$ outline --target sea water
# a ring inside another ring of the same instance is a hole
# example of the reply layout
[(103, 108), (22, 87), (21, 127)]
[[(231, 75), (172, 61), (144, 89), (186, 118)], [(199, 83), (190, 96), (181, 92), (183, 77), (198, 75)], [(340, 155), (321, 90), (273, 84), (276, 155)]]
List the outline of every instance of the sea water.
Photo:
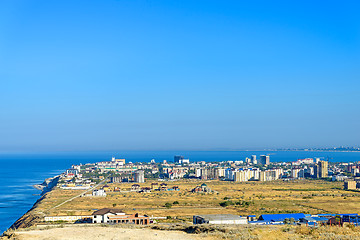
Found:
[(112, 156), (119, 158), (125, 158), (127, 162), (149, 162), (152, 158), (159, 162), (164, 160), (173, 161), (174, 155), (182, 155), (192, 161), (208, 161), (206, 162), (244, 160), (252, 155), (256, 155), (269, 154), (272, 162), (286, 162), (309, 157), (313, 158), (317, 157), (334, 162), (355, 162), (360, 161), (360, 152), (320, 152), (298, 151), (127, 151), (125, 152), (115, 151), (113, 152), (87, 152), (39, 153), (0, 153), (0, 234), (13, 224), (20, 217), (29, 210), (40, 196), (40, 191), (33, 188), (33, 184), (41, 184), (45, 179), (59, 174), (63, 172), (73, 164), (87, 163), (91, 163), (110, 160)]

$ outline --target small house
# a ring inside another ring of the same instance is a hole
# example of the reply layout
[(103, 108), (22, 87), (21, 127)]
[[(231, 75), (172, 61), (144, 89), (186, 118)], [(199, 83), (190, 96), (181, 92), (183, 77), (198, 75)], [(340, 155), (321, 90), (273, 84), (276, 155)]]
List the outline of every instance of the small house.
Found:
[(141, 192), (148, 193), (152, 192), (151, 191), (151, 188), (149, 187), (143, 187), (142, 189), (141, 187)]
[(108, 223), (109, 221), (109, 217), (112, 216), (122, 216), (126, 214), (121, 210), (117, 209), (104, 208), (96, 211), (92, 214), (93, 218), (93, 223)]
[(106, 192), (109, 192), (113, 190), (109, 187), (111, 186), (105, 185), (101, 188)]
[(166, 183), (161, 183), (160, 186), (159, 190), (160, 189), (162, 191), (167, 191), (168, 188)]
[(151, 183), (151, 189), (155, 190), (156, 189), (158, 188), (158, 183)]
[(136, 213), (137, 214), (127, 215), (126, 214), (120, 215), (113, 215), (109, 216), (109, 223), (118, 224), (116, 223), (128, 224), (143, 225), (147, 225), (151, 222), (150, 221), (149, 217), (145, 215), (143, 216)]
[(141, 189), (139, 184), (133, 184), (131, 187), (131, 191), (140, 191)]

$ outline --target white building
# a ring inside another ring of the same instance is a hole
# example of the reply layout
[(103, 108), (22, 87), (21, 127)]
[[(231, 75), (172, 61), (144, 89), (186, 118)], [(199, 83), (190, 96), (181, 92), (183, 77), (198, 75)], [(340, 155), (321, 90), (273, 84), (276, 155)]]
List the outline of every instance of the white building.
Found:
[(201, 177), (201, 169), (200, 168), (196, 168), (195, 171), (195, 177)]
[(257, 162), (256, 155), (252, 155), (251, 157), (251, 161), (253, 164), (257, 164)]
[(359, 169), (357, 168), (352, 168), (351, 170), (351, 174), (355, 176), (359, 173)]
[(207, 215), (197, 215), (193, 216), (193, 224), (248, 224), (248, 221), (246, 217), (241, 217), (237, 215), (227, 214), (211, 214)]
[(104, 208), (96, 211), (92, 214), (93, 218), (93, 223), (108, 223), (109, 221), (109, 217), (112, 216), (120, 215), (124, 215), (126, 214), (122, 211), (118, 209), (114, 209)]
[(134, 181), (138, 183), (143, 183), (145, 182), (144, 175), (144, 170), (139, 170), (135, 172), (134, 175)]
[(92, 195), (92, 196), (101, 197), (106, 197), (106, 193), (104, 189), (100, 189), (96, 190), (93, 190)]
[(337, 175), (335, 176), (336, 175), (332, 176), (332, 181), (344, 181), (348, 179), (348, 177), (343, 175)]
[(79, 174), (79, 170), (74, 168), (70, 168), (72, 169), (67, 169), (66, 171), (66, 175), (70, 175), (71, 174), (75, 175), (75, 176)]
[(190, 163), (189, 159), (182, 159), (181, 162), (181, 164), (189, 164)]
[(260, 171), (261, 173), (260, 169), (256, 168), (254, 168), (253, 170), (252, 168), (252, 173), (253, 179), (251, 180), (259, 180), (260, 178)]
[(296, 168), (292, 168), (291, 171), (291, 177), (294, 178), (304, 178), (304, 169)]
[(234, 180), (234, 170), (230, 168), (226, 168), (228, 169), (225, 169), (225, 179), (230, 180), (230, 181)]
[(52, 222), (59, 221), (74, 222), (80, 220), (92, 220), (93, 216), (46, 216), (44, 219), (45, 222)]
[(264, 165), (269, 165), (270, 163), (270, 156), (268, 155), (260, 155), (260, 157), (259, 164)]

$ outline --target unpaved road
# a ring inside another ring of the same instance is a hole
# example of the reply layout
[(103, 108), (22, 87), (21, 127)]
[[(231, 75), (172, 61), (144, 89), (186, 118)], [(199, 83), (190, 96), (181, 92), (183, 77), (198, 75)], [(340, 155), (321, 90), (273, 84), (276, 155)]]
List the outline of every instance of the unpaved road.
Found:
[(175, 231), (163, 231), (147, 229), (131, 229), (121, 228), (99, 227), (65, 227), (63, 228), (56, 228), (44, 230), (18, 231), (16, 233), (16, 239), (23, 240), (118, 240), (122, 239), (133, 240), (180, 240), (182, 239), (187, 240), (201, 240), (200, 236), (188, 234), (183, 232)]

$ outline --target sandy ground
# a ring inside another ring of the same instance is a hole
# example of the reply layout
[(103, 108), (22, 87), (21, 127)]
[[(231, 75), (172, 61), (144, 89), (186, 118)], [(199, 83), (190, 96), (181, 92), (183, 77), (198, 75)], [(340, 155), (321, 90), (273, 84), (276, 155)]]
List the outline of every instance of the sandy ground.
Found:
[(177, 240), (182, 239), (189, 240), (200, 239), (199, 236), (187, 234), (188, 233), (174, 231), (174, 232), (154, 230), (148, 229), (133, 229), (117, 228), (95, 227), (88, 228), (84, 227), (80, 228), (76, 227), (65, 227), (63, 228), (56, 228), (44, 230), (20, 231), (16, 231), (16, 239), (25, 240), (93, 240), (116, 240), (120, 239), (135, 240), (164, 240), (162, 239)]

